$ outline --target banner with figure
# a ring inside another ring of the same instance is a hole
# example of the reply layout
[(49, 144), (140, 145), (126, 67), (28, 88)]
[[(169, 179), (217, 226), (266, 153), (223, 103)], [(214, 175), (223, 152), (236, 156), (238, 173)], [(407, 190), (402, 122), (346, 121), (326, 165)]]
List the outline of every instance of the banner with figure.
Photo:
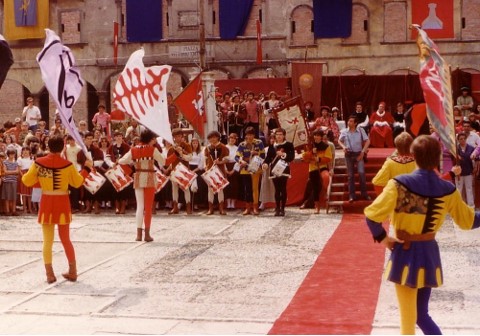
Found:
[(13, 56), (12, 52), (7, 42), (1, 34), (0, 35), (0, 90), (6, 78), (8, 72), (12, 64), (14, 63)]
[(62, 44), (57, 34), (53, 31), (49, 29), (45, 29), (46, 33), (46, 38), (43, 50), (38, 54), (36, 58), (41, 70), (42, 78), (49, 93), (56, 105), (61, 120), (64, 127), (82, 149), (87, 156), (87, 150), (73, 118), (73, 107), (80, 96), (85, 83), (81, 77), (79, 69), (75, 66), (75, 59), (70, 49)]
[(295, 148), (307, 145), (309, 140), (309, 131), (304, 117), (302, 101), (300, 97), (295, 97), (287, 101), (279, 107), (272, 109), (279, 123), (280, 127), (286, 130), (286, 140), (293, 143)]
[(183, 116), (200, 136), (203, 139), (205, 135), (204, 126), (206, 119), (204, 102), (201, 76), (201, 72), (193, 79), (175, 99), (174, 103), (181, 111)]
[(412, 26), (418, 30), (417, 45), (419, 49), (420, 65), (420, 72), (419, 76), (427, 108), (427, 115), (430, 122), (435, 129), (446, 148), (456, 157), (455, 126), (454, 121), (450, 70), (448, 65), (439, 53), (438, 49), (434, 42), (429, 38), (426, 32), (417, 25)]
[(117, 80), (113, 93), (114, 101), (118, 109), (126, 113), (159, 136), (173, 144), (173, 140), (168, 115), (167, 92), (167, 83), (172, 67), (168, 65), (145, 67), (143, 62), (144, 50), (140, 49), (132, 53), (124, 69)]

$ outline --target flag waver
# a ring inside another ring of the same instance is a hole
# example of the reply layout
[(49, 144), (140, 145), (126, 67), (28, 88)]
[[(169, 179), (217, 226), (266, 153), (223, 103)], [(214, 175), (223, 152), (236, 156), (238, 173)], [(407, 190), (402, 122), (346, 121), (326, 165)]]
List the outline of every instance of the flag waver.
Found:
[(46, 34), (45, 46), (36, 58), (41, 70), (42, 78), (48, 91), (56, 104), (58, 112), (64, 127), (87, 155), (87, 150), (73, 118), (73, 106), (79, 98), (84, 85), (84, 81), (81, 77), (79, 70), (76, 66), (74, 56), (70, 49), (62, 44), (57, 34), (53, 31), (45, 28)]
[(1, 88), (9, 70), (12, 64), (14, 63), (13, 56), (12, 52), (7, 42), (1, 34), (0, 35), (0, 90)]
[(429, 38), (426, 32), (417, 25), (412, 26), (418, 30), (417, 44), (420, 55), (420, 80), (427, 108), (427, 115), (430, 122), (435, 129), (444, 145), (456, 158), (456, 149), (454, 121), (450, 71), (448, 65), (439, 53), (438, 49), (434, 42)]
[(160, 136), (164, 139), (172, 143), (173, 141), (168, 115), (167, 92), (167, 83), (171, 70), (171, 66), (166, 65), (158, 66), (145, 67), (143, 62), (144, 50), (140, 49), (132, 53), (125, 67), (115, 85), (113, 96), (119, 110), (123, 111), (143, 125)]
[(181, 111), (184, 117), (199, 135), (203, 138), (205, 134), (204, 129), (204, 125), (206, 121), (206, 117), (204, 103), (202, 86), (201, 77), (201, 73), (192, 80), (176, 98), (174, 102)]

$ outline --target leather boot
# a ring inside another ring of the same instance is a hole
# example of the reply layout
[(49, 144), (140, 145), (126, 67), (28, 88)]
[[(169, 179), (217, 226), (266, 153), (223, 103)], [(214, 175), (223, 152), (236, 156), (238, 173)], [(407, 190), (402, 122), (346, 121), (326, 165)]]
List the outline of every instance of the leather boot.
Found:
[(143, 229), (141, 228), (137, 228), (137, 235), (135, 241), (142, 241), (142, 237)]
[(85, 200), (85, 210), (84, 208), (83, 213), (91, 213), (92, 209), (92, 202), (87, 200), (86, 202)]
[(62, 276), (69, 281), (75, 282), (77, 279), (77, 275), (76, 262), (71, 262), (73, 263), (69, 263), (69, 269), (68, 273), (63, 273)]
[(168, 213), (171, 214), (178, 214), (179, 212), (178, 206), (178, 202), (174, 201), (173, 202), (173, 206), (170, 212)]
[(226, 213), (224, 209), (225, 209), (224, 202), (222, 201), (223, 202), (219, 202), (219, 211), (220, 215), (226, 215)]
[(246, 203), (245, 209), (243, 213), (244, 216), (247, 215), (251, 214), (252, 203)]
[(119, 214), (125, 214), (126, 206), (127, 201), (125, 200), (121, 200), (120, 203), (120, 210)]
[(258, 203), (254, 203), (253, 206), (253, 215), (259, 215), (259, 212)]
[(150, 228), (145, 228), (145, 234), (144, 241), (147, 242), (152, 242), (154, 240), (150, 235)]
[(100, 208), (99, 203), (98, 201), (94, 201), (93, 204), (93, 209), (95, 214), (100, 214)]
[(315, 207), (314, 215), (315, 214), (319, 214), (320, 212), (320, 203), (321, 202), (317, 201), (315, 203), (314, 201)]
[(188, 214), (192, 214), (192, 206), (191, 202), (187, 203), (186, 204), (186, 213)]
[(56, 278), (53, 269), (52, 264), (45, 264), (45, 267), (47, 279), (47, 283), (50, 284), (56, 282), (57, 279)]
[(207, 211), (206, 215), (212, 215), (214, 212), (213, 204), (212, 202), (208, 202), (208, 213)]
[(120, 214), (120, 201), (116, 200), (115, 201), (115, 214)]

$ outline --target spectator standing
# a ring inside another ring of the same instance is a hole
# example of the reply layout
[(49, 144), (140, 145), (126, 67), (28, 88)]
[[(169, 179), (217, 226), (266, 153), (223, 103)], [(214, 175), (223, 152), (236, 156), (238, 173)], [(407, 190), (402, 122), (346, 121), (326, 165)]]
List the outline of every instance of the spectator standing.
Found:
[(38, 120), (39, 122), (42, 118), (41, 113), (39, 108), (33, 104), (33, 97), (28, 97), (26, 101), (28, 105), (24, 107), (22, 114), (22, 116), (28, 124), (28, 129), (32, 131), (34, 133), (38, 126)]
[(339, 138), (339, 143), (344, 151), (346, 164), (347, 165), (348, 179), (349, 201), (350, 203), (356, 200), (355, 191), (355, 165), (360, 178), (361, 197), (367, 200), (370, 200), (367, 190), (366, 181), (364, 161), (364, 156), (369, 146), (370, 142), (368, 137), (363, 129), (364, 128), (357, 128), (356, 116), (349, 116), (347, 123), (347, 128), (342, 131)]
[(97, 109), (98, 109), (97, 113), (95, 113), (94, 118), (93, 116), (92, 122), (94, 126), (100, 125), (103, 133), (108, 135), (110, 134), (109, 127), (111, 120), (110, 115), (106, 112), (106, 108), (103, 104), (99, 104)]
[(466, 86), (465, 86), (461, 88), (461, 94), (457, 99), (457, 103), (461, 108), (463, 117), (468, 117), (468, 114), (472, 111), (474, 104), (473, 98), (470, 95), (470, 88)]
[[(31, 204), (32, 188), (26, 186), (23, 182), (19, 182), (19, 192), (21, 199), (22, 197), (23, 209), (24, 213), (32, 213), (32, 202)], [(22, 177), (30, 168), (34, 161), (31, 155), (30, 147), (24, 147), (21, 151), (21, 157), (17, 158), (17, 162), (21, 172)]]
[(248, 126), (252, 127), (255, 131), (255, 138), (259, 138), (259, 115), (261, 108), (260, 104), (254, 99), (254, 93), (250, 91), (250, 92), (247, 93), (247, 99), (244, 104), (245, 105), (246, 115), (246, 124), (247, 128)]
[[(216, 131), (211, 131), (207, 136), (209, 143), (204, 149), (205, 167), (207, 171), (215, 165), (217, 165), (221, 172), (224, 177), (226, 176), (226, 170), (225, 165), (228, 160), (229, 150), (224, 144), (220, 142), (220, 133)], [(208, 186), (208, 210), (207, 215), (212, 215), (214, 212), (214, 194), (212, 189)], [(219, 206), (219, 211), (220, 215), (226, 215), (224, 203), (224, 189), (218, 191), (217, 194)]]
[(16, 157), (16, 150), (12, 149), (7, 149), (6, 153), (7, 157), (3, 162), (4, 167), (3, 180), (1, 192), (1, 198), (4, 202), (4, 207), (6, 215), (14, 216), (18, 216), (16, 210), (17, 190), (18, 178), (21, 174), (20, 168), (17, 162)]
[(471, 157), (475, 148), (466, 143), (466, 135), (463, 133), (459, 133), (457, 137), (458, 143), (457, 149), (457, 153), (461, 170), (461, 174), (458, 176), (456, 176), (456, 185), (463, 199), (469, 206), (473, 207), (475, 206), (474, 202), (473, 179), (473, 163)]
[(238, 137), (236, 133), (230, 133), (226, 147), (229, 151), (228, 161), (226, 165), (226, 173), (229, 184), (225, 189), (225, 197), (227, 202), (226, 209), (235, 209), (235, 202), (238, 197), (238, 192), (239, 188), (238, 179), (239, 179), (238, 172), (234, 168), (236, 163), (235, 158), (238, 148), (238, 146), (236, 145)]

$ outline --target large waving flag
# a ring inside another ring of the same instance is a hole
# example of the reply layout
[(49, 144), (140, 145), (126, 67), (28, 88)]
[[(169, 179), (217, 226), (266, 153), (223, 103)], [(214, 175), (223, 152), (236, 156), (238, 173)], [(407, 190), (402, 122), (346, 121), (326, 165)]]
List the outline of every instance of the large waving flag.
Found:
[(173, 144), (173, 140), (168, 115), (167, 92), (167, 83), (171, 70), (171, 66), (166, 65), (158, 66), (145, 67), (143, 62), (144, 50), (140, 49), (132, 53), (124, 69), (118, 79), (114, 89), (113, 96), (118, 109), (126, 113), (152, 131), (156, 133), (164, 139)]
[(3, 83), (6, 78), (8, 71), (13, 63), (14, 63), (13, 58), (13, 56), (10, 48), (7, 42), (1, 34), (0, 35), (0, 90), (3, 84)]
[(430, 122), (439, 135), (441, 140), (447, 149), (456, 157), (456, 150), (455, 133), (450, 71), (448, 65), (439, 53), (438, 49), (434, 42), (430, 39), (425, 31), (421, 29), (419, 25), (413, 25), (418, 31), (417, 44), (420, 55), (420, 80), (427, 108), (427, 115)]
[(73, 54), (70, 49), (62, 44), (60, 39), (56, 33), (49, 29), (45, 29), (46, 33), (46, 38), (44, 47), (36, 58), (41, 70), (42, 78), (50, 95), (56, 104), (58, 112), (64, 126), (68, 132), (87, 155), (87, 150), (73, 118), (73, 107), (80, 96), (84, 86), (84, 82), (80, 74), (79, 70), (75, 65), (75, 60)]
[(184, 117), (201, 137), (204, 138), (204, 125), (206, 121), (206, 117), (203, 94), (201, 76), (201, 72), (193, 79), (175, 99), (174, 103), (181, 111)]

